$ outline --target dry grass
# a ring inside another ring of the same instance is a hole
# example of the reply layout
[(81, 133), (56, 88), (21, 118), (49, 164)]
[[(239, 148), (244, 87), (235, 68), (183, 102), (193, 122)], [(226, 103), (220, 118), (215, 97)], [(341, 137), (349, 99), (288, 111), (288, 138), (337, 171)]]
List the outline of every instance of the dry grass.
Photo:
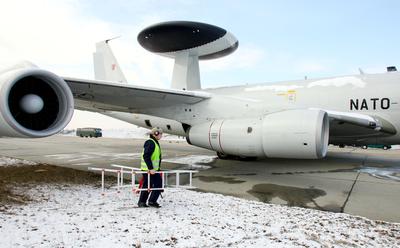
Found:
[[(99, 175), (89, 172), (43, 164), (37, 165), (30, 165), (14, 166), (0, 167), (0, 205), (3, 209), (1, 210), (7, 209), (7, 205), (18, 204), (24, 204), (30, 202), (31, 200), (29, 196), (22, 193), (25, 189), (29, 189), (36, 185), (50, 184), (61, 185), (74, 185), (78, 184), (85, 185), (89, 184), (95, 186), (100, 186), (100, 179)], [(107, 181), (111, 180), (112, 178), (107, 177)], [(14, 189), (18, 188), (18, 194)]]

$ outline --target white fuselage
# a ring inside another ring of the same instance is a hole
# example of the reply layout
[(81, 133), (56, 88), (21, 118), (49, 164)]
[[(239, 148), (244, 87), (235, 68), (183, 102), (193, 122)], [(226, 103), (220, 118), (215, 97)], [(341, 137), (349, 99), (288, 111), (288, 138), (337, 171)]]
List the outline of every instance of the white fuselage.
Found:
[[(400, 88), (400, 73), (395, 72), (380, 74), (366, 74), (310, 80), (289, 81), (272, 84), (261, 84), (207, 89), (203, 91), (213, 94), (211, 98), (192, 105), (182, 105), (171, 107), (152, 109), (148, 110), (149, 115), (114, 112), (106, 112), (105, 114), (145, 128), (152, 126), (160, 126), (168, 133), (185, 136), (185, 129), (181, 124), (194, 125), (219, 119), (261, 118), (266, 115), (284, 110), (316, 108), (326, 110), (365, 114), (382, 118), (391, 124), (396, 130), (400, 130), (400, 96), (398, 92)], [(373, 143), (380, 142), (394, 144), (400, 143), (400, 135), (397, 133), (389, 136), (370, 139), (364, 137), (363, 143)], [(352, 143), (352, 139), (360, 139), (355, 135), (349, 135), (336, 138), (335, 142)], [(163, 118), (151, 116), (154, 114)]]

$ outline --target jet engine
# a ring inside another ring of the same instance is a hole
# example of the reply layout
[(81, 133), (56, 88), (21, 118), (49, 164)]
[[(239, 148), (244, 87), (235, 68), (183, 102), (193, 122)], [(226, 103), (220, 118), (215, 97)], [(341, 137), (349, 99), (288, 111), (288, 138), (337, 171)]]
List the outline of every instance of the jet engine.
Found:
[(72, 117), (74, 108), (74, 103), (72, 94), (70, 89), (64, 80), (58, 76), (50, 72), (36, 68), (16, 68), (0, 73), (0, 136), (37, 138), (49, 136), (58, 133), (68, 124)]
[(223, 154), (247, 157), (274, 157), (285, 158), (314, 159), (326, 157), (329, 137), (329, 119), (327, 113), (321, 110), (316, 110), (302, 109), (300, 110), (289, 110), (273, 113), (260, 118), (248, 119), (233, 119), (217, 120), (193, 126), (189, 129), (187, 137), (188, 143), (197, 146), (216, 151)]

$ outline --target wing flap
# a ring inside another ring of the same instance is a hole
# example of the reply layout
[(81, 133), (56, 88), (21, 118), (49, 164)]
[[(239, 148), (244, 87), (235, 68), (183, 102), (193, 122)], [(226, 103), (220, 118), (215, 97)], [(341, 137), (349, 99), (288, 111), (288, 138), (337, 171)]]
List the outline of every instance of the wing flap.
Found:
[(368, 115), (361, 114), (355, 113), (340, 112), (336, 111), (332, 111), (326, 110), (326, 111), (331, 119), (334, 119), (340, 122), (340, 121), (345, 123), (354, 124), (354, 125), (378, 130), (378, 132), (381, 127), (379, 121)]
[(330, 135), (332, 136), (351, 137), (349, 136), (360, 137), (391, 135), (396, 134), (396, 130), (394, 126), (388, 121), (378, 116), (374, 116), (365, 114), (344, 112), (325, 110), (323, 111), (327, 112), (330, 119), (331, 129)]
[(187, 91), (179, 90), (161, 89), (124, 84), (106, 81), (94, 80), (88, 80), (69, 78), (64, 78), (64, 79), (71, 89), (73, 95), (76, 100), (76, 107), (79, 109), (87, 109), (96, 105), (100, 109), (112, 111), (139, 112), (144, 109), (164, 107), (182, 104), (193, 104), (209, 98), (212, 96), (208, 93), (199, 91)]

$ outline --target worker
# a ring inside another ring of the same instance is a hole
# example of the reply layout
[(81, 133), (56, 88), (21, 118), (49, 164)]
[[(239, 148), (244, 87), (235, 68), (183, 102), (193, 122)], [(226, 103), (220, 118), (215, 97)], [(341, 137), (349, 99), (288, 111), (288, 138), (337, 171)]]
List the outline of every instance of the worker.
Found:
[[(151, 130), (150, 134), (150, 138), (145, 142), (141, 158), (141, 170), (149, 172), (147, 174), (143, 174), (143, 181), (142, 188), (144, 189), (148, 188), (148, 174), (150, 174), (150, 188), (150, 192), (145, 190), (141, 191), (138, 203), (138, 207), (152, 207), (159, 208), (161, 207), (157, 202), (159, 195), (160, 197), (161, 190), (151, 190), (153, 188), (162, 188), (162, 181), (161, 174), (156, 172), (160, 171), (161, 159), (161, 149), (159, 143), (159, 141), (162, 137), (163, 132), (161, 128), (156, 127)], [(148, 199), (148, 205), (146, 204)]]

